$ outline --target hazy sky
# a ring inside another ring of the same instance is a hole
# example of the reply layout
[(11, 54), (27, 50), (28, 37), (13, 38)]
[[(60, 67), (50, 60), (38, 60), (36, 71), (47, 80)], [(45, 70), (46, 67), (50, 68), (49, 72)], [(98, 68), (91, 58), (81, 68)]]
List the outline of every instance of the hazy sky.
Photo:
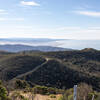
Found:
[(100, 0), (0, 0), (0, 38), (15, 37), (21, 37), (30, 38), (28, 37), (35, 38), (55, 38), (74, 39), (100, 39)]

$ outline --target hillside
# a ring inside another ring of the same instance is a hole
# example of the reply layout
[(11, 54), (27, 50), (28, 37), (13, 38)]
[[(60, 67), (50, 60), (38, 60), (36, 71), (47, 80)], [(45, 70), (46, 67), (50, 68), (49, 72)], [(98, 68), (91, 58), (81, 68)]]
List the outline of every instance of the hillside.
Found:
[(9, 55), (5, 57), (2, 57), (4, 58), (0, 60), (0, 79), (7, 80), (9, 80), (17, 76), (17, 75), (25, 73), (33, 69), (44, 62), (46, 60), (40, 57), (33, 56), (23, 55), (10, 55), (12, 56)]
[(93, 86), (94, 89), (100, 91), (100, 51), (98, 51), (94, 49), (83, 49), (85, 50), (77, 51), (67, 51), (49, 52), (35, 52), (29, 51), (13, 54), (9, 54), (5, 56), (5, 54), (1, 54), (4, 55), (0, 60), (0, 79), (3, 80), (8, 81), (12, 81), (18, 79), (22, 79), (37, 85), (43, 85), (51, 87), (64, 88), (62, 87), (71, 88), (73, 87), (73, 85), (83, 82), (87, 83)]

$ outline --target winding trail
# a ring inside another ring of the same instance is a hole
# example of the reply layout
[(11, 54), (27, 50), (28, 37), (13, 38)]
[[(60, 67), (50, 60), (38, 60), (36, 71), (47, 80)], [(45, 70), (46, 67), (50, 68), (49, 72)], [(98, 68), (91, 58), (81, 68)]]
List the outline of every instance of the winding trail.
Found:
[(21, 78), (22, 77), (27, 76), (29, 74), (34, 72), (40, 68), (44, 65), (50, 60), (52, 59), (50, 58), (46, 58), (45, 57), (46, 61), (32, 70), (22, 74), (17, 76), (11, 80), (10, 81)]

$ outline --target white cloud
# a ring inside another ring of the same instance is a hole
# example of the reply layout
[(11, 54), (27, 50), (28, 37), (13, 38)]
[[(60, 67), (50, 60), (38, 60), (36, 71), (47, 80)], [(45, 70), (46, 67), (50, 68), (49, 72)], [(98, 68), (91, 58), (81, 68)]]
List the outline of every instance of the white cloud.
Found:
[(100, 17), (100, 12), (92, 11), (73, 11), (76, 13), (82, 15), (90, 16), (95, 17)]
[(90, 27), (87, 29), (94, 30), (100, 30), (100, 27)]
[(0, 18), (0, 21), (5, 21), (7, 19), (3, 18)]
[(44, 27), (46, 28), (40, 28), (32, 26), (27, 26), (23, 25), (21, 26), (1, 26), (0, 29), (0, 38), (3, 37), (17, 37), (21, 38), (19, 37), (30, 38), (56, 38), (71, 39), (87, 39), (92, 40), (92, 39), (96, 40), (99, 39), (100, 41), (100, 26), (95, 26), (84, 28), (74, 26), (76, 27), (73, 26), (71, 27), (66, 26), (62, 27), (48, 28)]
[(24, 1), (19, 2), (22, 4), (20, 5), (29, 6), (39, 6), (41, 5), (33, 1), (26, 1), (28, 2)]
[(57, 30), (77, 30), (81, 28), (79, 27), (60, 27), (62, 28), (57, 28)]
[(1, 9), (0, 8), (0, 12), (5, 12), (5, 10)]
[(0, 21), (24, 21), (24, 18), (0, 18)]
[(18, 21), (24, 21), (24, 18), (12, 18), (10, 19), (7, 20)]
[(0, 10), (0, 14), (9, 14), (5, 11), (7, 10), (1, 9)]

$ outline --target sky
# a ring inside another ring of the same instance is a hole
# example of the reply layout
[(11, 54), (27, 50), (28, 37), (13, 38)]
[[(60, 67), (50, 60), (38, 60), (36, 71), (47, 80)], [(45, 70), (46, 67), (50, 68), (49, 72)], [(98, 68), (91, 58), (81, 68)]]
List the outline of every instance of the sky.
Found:
[(45, 38), (64, 39), (77, 39), (82, 40), (80, 39), (89, 40), (100, 40), (100, 0), (0, 0), (0, 38)]

